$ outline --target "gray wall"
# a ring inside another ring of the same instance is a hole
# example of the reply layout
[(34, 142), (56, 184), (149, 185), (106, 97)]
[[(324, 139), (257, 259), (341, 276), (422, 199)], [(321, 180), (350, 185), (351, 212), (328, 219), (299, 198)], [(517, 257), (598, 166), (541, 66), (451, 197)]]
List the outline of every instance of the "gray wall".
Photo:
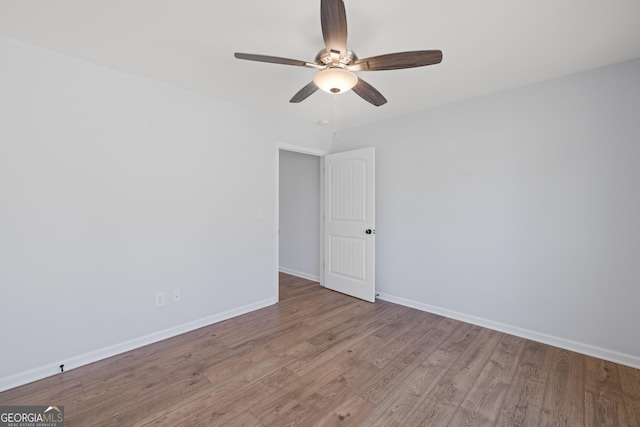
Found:
[[(58, 364), (73, 367), (275, 302), (277, 297), (277, 239), (276, 196), (278, 143), (303, 145), (328, 151), (331, 138), (312, 127), (293, 124), (159, 83), (116, 72), (58, 54), (0, 38), (0, 316), (0, 340), (3, 348), (0, 369), (0, 390), (58, 372)], [(166, 305), (156, 309), (153, 294), (166, 293)], [(171, 299), (172, 289), (181, 289), (183, 301), (174, 304)], [(262, 219), (254, 218), (261, 209)]]
[(320, 246), (321, 196), (320, 192), (321, 182), (320, 157), (280, 149), (279, 211), (280, 223), (280, 270), (287, 273), (317, 281), (320, 281)]
[(637, 328), (640, 322), (640, 183), (640, 60), (636, 60), (343, 132), (334, 143), (333, 151), (369, 146), (376, 146), (377, 179), (377, 287), (384, 298), (500, 329), (640, 367), (640, 341)]

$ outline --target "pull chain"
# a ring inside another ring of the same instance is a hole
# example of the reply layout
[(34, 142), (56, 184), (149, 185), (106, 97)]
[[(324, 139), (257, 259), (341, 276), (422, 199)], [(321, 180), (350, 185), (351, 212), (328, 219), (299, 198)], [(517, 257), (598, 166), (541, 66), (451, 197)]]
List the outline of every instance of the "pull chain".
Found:
[(338, 96), (337, 92), (334, 96), (334, 136), (336, 137), (338, 136), (339, 122), (339, 105)]

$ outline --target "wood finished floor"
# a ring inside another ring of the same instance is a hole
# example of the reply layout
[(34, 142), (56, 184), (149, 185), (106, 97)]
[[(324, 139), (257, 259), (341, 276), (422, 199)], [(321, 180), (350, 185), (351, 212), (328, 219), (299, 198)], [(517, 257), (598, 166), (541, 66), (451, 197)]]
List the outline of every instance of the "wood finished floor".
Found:
[(371, 304), (329, 291), (310, 281), (281, 274), (281, 303), (49, 378), (0, 393), (0, 405), (64, 405), (66, 426), (332, 426), (463, 426), (486, 425), (511, 426), (640, 426), (640, 371), (472, 325), (382, 301)]

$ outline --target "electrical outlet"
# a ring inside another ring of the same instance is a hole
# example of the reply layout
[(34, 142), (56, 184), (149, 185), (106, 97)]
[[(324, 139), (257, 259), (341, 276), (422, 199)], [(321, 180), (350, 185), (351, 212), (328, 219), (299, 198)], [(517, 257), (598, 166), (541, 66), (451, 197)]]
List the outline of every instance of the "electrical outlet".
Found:
[(155, 294), (155, 303), (156, 307), (159, 307), (164, 305), (165, 303), (165, 294), (164, 292), (160, 292)]
[(181, 300), (181, 293), (180, 289), (177, 289), (173, 290), (173, 302), (176, 303), (180, 302)]

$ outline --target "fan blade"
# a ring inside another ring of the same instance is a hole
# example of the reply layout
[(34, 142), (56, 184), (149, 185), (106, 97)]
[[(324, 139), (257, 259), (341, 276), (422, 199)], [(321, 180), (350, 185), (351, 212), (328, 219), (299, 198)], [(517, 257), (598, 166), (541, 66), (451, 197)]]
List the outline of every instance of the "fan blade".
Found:
[(304, 100), (318, 90), (318, 88), (313, 81), (311, 82), (305, 86), (293, 96), (289, 102), (294, 103), (298, 103)]
[(387, 101), (383, 95), (377, 90), (372, 86), (360, 78), (359, 77), (358, 83), (352, 89), (355, 93), (368, 102), (372, 104), (377, 107), (382, 105), (386, 103)]
[(339, 55), (339, 59), (346, 55), (347, 36), (347, 24), (345, 7), (342, 0), (321, 0), (321, 23), (323, 36), (326, 48), (329, 54)]
[(254, 54), (240, 53), (234, 53), (235, 58), (239, 59), (270, 63), (287, 65), (302, 66), (315, 66), (316, 64), (309, 63), (305, 61), (291, 59), (271, 56)]
[(352, 65), (347, 68), (352, 71), (369, 71), (390, 70), (411, 68), (437, 64), (442, 61), (442, 52), (439, 50), (424, 50), (422, 51), (414, 51), (395, 53), (371, 57), (358, 60)]

